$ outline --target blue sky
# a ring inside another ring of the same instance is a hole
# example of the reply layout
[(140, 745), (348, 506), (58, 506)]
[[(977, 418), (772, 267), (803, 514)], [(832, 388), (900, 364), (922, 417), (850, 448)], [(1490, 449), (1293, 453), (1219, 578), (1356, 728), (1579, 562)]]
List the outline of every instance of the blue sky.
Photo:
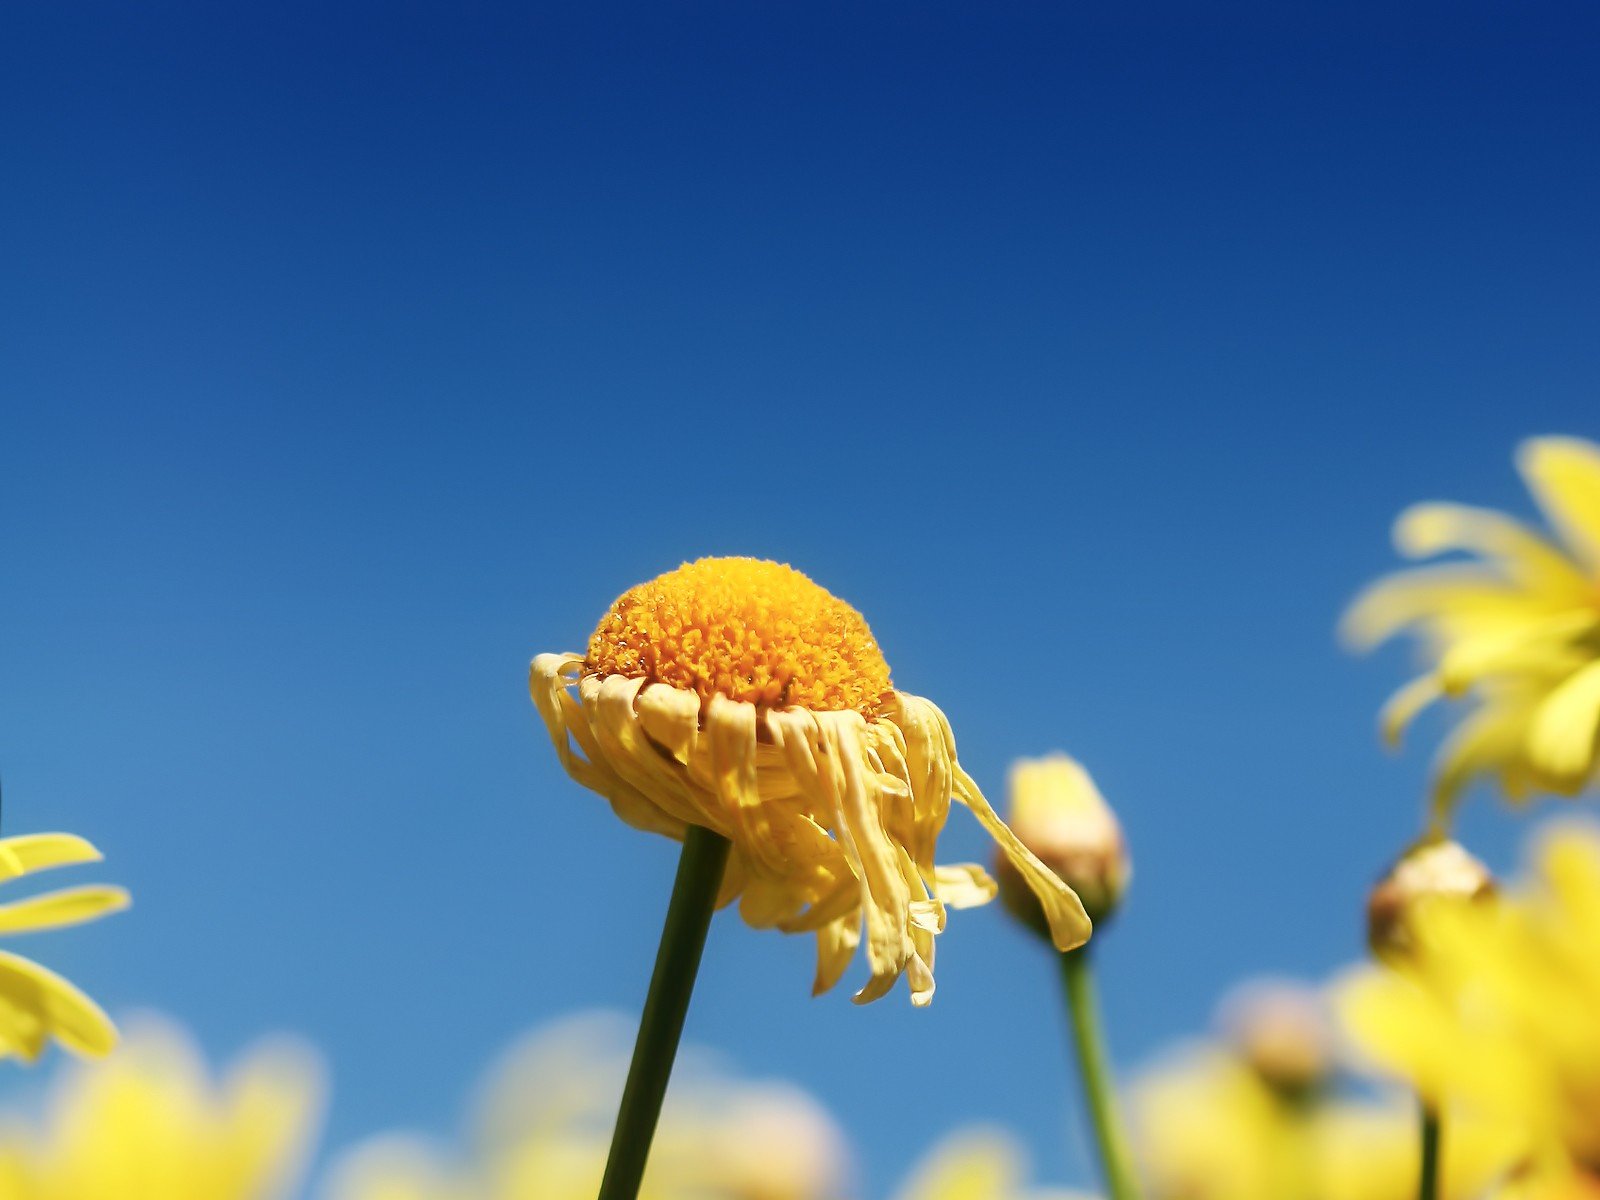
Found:
[[(624, 828), (559, 772), (525, 693), (533, 653), (579, 647), (615, 593), (690, 556), (741, 552), (791, 561), (867, 614), (901, 685), (945, 707), (969, 769), (996, 794), (1012, 757), (1063, 748), (1085, 760), (1125, 819), (1137, 865), (1133, 895), (1102, 947), (1107, 1008), (1125, 1067), (1201, 1026), (1229, 982), (1256, 970), (1321, 976), (1359, 952), (1359, 902), (1372, 875), (1416, 826), (1432, 726), (1396, 761), (1377, 748), (1372, 713), (1404, 669), (1403, 650), (1350, 661), (1331, 635), (1342, 602), (1391, 562), (1387, 523), (1407, 501), (1443, 496), (1526, 510), (1509, 454), (1529, 432), (1599, 433), (1596, 10), (1466, 4), (1301, 6), (732, 4), (571, 6), (64, 4), (11, 12), (0, 48), (0, 249), (0, 758), (8, 832), (63, 827), (92, 836), (137, 900), (132, 913), (33, 947), (119, 1011), (153, 1005), (185, 1019), (220, 1057), (267, 1030), (296, 1029), (323, 1046), (336, 1081), (330, 1144), (401, 1124), (447, 1131), (479, 1068), (522, 1029), (583, 1006), (636, 1007), (646, 982), (674, 848)], [(1048, 961), (995, 911), (960, 914), (941, 943), (935, 1006), (809, 999), (810, 945), (717, 921), (689, 1036), (820, 1093), (857, 1138), (877, 1193), (940, 1131), (974, 1119), (1015, 1126), (1054, 1179), (1083, 1180)], [(1465, 830), (1492, 862), (1512, 862), (1522, 827), (1478, 796)], [(985, 839), (957, 815), (948, 856), (987, 855)]]

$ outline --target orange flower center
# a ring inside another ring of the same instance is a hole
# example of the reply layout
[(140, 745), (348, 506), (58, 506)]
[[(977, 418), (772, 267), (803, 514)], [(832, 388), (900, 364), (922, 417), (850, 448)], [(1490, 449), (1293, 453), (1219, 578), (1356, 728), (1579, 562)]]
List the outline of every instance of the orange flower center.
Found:
[(862, 614), (791, 567), (755, 558), (702, 558), (626, 591), (612, 606), (589, 640), (585, 666), (590, 673), (641, 678), (698, 693), (705, 701), (715, 694), (767, 708), (803, 707), (818, 711), (854, 710), (872, 716), (891, 687), (888, 666)]

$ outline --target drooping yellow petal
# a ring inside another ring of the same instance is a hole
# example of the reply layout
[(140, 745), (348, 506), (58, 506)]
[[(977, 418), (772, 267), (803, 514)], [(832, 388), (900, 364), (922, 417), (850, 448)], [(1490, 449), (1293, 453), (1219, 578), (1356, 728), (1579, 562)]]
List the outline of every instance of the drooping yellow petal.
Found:
[(1002, 820), (967, 773), (957, 767), (957, 797), (970, 809), (1038, 898), (1050, 930), (1053, 944), (1063, 952), (1074, 949), (1088, 941), (1093, 927), (1079, 897), (1030, 851)]
[(108, 1053), (116, 1044), (116, 1029), (104, 1012), (80, 990), (60, 976), (31, 961), (5, 951), (0, 951), (0, 1038), (0, 1053), (12, 1052), (28, 1061), (35, 1061), (52, 1035), (70, 1050), (96, 1057)]
[(1549, 520), (1583, 561), (1593, 568), (1600, 568), (1600, 451), (1592, 444), (1579, 439), (1563, 437), (1545, 437), (1527, 440), (1518, 451), (1518, 466)]
[(57, 891), (0, 906), (0, 935), (23, 933), (79, 924), (128, 907), (131, 898), (123, 888), (101, 885), (87, 885)]

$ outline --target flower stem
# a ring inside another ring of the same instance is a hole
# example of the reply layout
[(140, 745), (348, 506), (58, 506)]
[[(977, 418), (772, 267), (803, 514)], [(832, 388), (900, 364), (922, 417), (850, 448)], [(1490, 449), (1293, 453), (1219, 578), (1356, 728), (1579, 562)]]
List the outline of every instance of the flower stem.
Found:
[(677, 1049), (730, 847), (728, 840), (708, 829), (691, 825), (687, 830), (622, 1099), (598, 1200), (636, 1200)]
[(1419, 1200), (1437, 1200), (1440, 1193), (1439, 1180), (1440, 1155), (1442, 1135), (1440, 1117), (1434, 1109), (1424, 1102), (1421, 1107), (1421, 1162), (1419, 1192)]
[(1117, 1107), (1087, 945), (1059, 956), (1082, 1086), (1098, 1147), (1110, 1200), (1138, 1200), (1139, 1193)]

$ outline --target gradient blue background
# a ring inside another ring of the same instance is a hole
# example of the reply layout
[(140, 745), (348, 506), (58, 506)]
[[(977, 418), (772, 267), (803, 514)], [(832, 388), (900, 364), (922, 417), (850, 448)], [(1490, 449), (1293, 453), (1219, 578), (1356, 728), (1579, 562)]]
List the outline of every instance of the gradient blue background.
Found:
[[(270, 1029), (300, 1030), (325, 1047), (336, 1083), (328, 1146), (401, 1124), (448, 1132), (479, 1069), (521, 1029), (583, 1006), (635, 1007), (644, 990), (675, 848), (626, 829), (560, 773), (524, 689), (531, 654), (578, 647), (615, 593), (690, 556), (739, 552), (790, 560), (867, 613), (902, 685), (946, 707), (970, 770), (997, 793), (1010, 758), (1062, 747), (1085, 759), (1126, 821), (1138, 868), (1126, 914), (1101, 944), (1117, 1057), (1128, 1068), (1206, 1021), (1229, 982), (1260, 970), (1320, 977), (1359, 953), (1359, 902), (1374, 871), (1415, 828), (1433, 723), (1397, 762), (1375, 744), (1373, 710), (1404, 672), (1404, 651), (1349, 661), (1331, 633), (1342, 602), (1392, 561), (1386, 527), (1407, 501), (1442, 496), (1527, 510), (1509, 455), (1528, 432), (1597, 433), (1599, 9), (1485, 4), (1184, 6), (750, 4), (519, 6), (63, 4), (12, 6), (0, 38), (0, 754), (7, 832), (63, 827), (93, 836), (137, 901), (132, 913), (30, 947), (119, 1011), (153, 1005), (186, 1019), (219, 1057)], [(1012, 1124), (1054, 1180), (1084, 1181), (1048, 960), (994, 910), (959, 915), (942, 941), (933, 1009), (808, 998), (812, 945), (718, 920), (689, 1036), (823, 1095), (862, 1146), (867, 1192), (880, 1196), (936, 1134), (974, 1118)], [(1513, 862), (1521, 828), (1479, 797), (1465, 828), (1492, 862)], [(987, 857), (987, 841), (957, 813), (945, 854)]]

